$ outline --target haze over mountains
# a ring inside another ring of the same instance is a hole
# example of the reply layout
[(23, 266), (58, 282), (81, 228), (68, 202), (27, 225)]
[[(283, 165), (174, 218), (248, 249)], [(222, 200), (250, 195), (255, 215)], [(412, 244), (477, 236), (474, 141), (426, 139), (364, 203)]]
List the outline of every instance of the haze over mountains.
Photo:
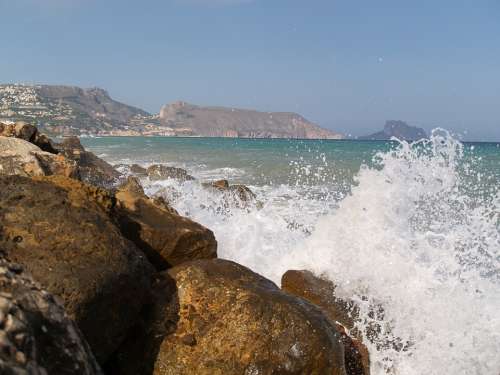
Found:
[(160, 114), (151, 114), (143, 110), (113, 100), (105, 90), (97, 88), (85, 89), (69, 86), (58, 86), (42, 85), (32, 86), (8, 84), (0, 86), (0, 120), (5, 122), (21, 120), (34, 123), (47, 133), (55, 135), (106, 135), (129, 136), (138, 135), (227, 137), (341, 139), (341, 135), (330, 130), (323, 129), (295, 113), (271, 113), (220, 107), (201, 107), (183, 102), (178, 102), (162, 107)]
[(395, 137), (402, 140), (411, 141), (427, 138), (427, 135), (424, 129), (409, 125), (403, 121), (395, 120), (391, 120), (386, 122), (383, 130), (370, 135), (358, 137), (358, 139), (363, 140), (389, 140), (393, 137)]
[(197, 135), (212, 137), (235, 137), (258, 138), (291, 138), (314, 139), (341, 139), (341, 135), (315, 125), (296, 113), (282, 112), (269, 113), (252, 110), (218, 107), (202, 107), (183, 102), (178, 102), (161, 107), (160, 116), (161, 124), (175, 129), (180, 127), (190, 129)]
[[(105, 90), (98, 88), (83, 89), (75, 86), (29, 85), (6, 84), (0, 86), (0, 121), (5, 122), (25, 121), (35, 124), (50, 135), (109, 136), (195, 136), (218, 137), (271, 138), (329, 139), (343, 139), (342, 135), (331, 130), (325, 129), (309, 121), (300, 115), (292, 112), (260, 112), (255, 110), (219, 107), (204, 107), (180, 101), (162, 106), (158, 114), (151, 114), (141, 109), (113, 100)], [(388, 121), (382, 131), (358, 138), (368, 140), (388, 140), (393, 136), (407, 140), (425, 138), (426, 134), (423, 129), (410, 126), (402, 121)]]

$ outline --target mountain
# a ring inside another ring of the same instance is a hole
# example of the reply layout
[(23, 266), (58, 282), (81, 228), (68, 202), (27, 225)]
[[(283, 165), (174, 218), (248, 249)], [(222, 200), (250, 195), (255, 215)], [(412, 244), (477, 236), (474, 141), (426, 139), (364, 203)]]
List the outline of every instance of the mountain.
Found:
[(260, 112), (252, 110), (218, 107), (203, 107), (183, 102), (177, 102), (165, 105), (161, 109), (159, 118), (161, 124), (175, 130), (190, 131), (193, 135), (213, 137), (237, 137), (260, 138), (293, 138), (316, 139), (341, 139), (341, 135), (320, 127), (310, 122), (298, 114), (285, 112)]
[(406, 123), (402, 121), (395, 120), (391, 120), (386, 122), (383, 130), (367, 136), (362, 136), (357, 139), (364, 140), (389, 140), (393, 137), (403, 140), (411, 141), (414, 140), (418, 140), (423, 138), (427, 138), (426, 132), (421, 128), (411, 126)]
[(251, 110), (233, 109), (218, 107), (202, 107), (180, 102), (163, 106), (159, 114), (154, 115), (135, 107), (113, 100), (105, 90), (98, 88), (84, 89), (72, 86), (31, 85), (5, 84), (0, 86), (0, 122), (10, 122), (23, 121), (35, 124), (44, 132), (54, 136), (61, 135), (102, 135), (131, 136), (144, 135), (177, 136), (181, 135), (194, 136), (246, 137), (259, 138), (296, 138), (339, 139), (340, 135), (320, 127), (293, 113), (264, 113)]
[(140, 109), (113, 100), (105, 90), (97, 88), (84, 89), (72, 86), (28, 85), (7, 84), (0, 86), (0, 119), (14, 121), (21, 120), (34, 123), (48, 133), (63, 134), (67, 135), (72, 134), (98, 133), (104, 130), (126, 129), (136, 122), (140, 122), (151, 117), (149, 113)]

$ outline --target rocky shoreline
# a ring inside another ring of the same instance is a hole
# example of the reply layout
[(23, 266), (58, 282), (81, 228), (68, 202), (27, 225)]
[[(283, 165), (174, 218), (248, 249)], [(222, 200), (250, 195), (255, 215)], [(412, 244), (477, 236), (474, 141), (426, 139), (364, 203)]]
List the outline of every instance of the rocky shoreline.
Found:
[[(0, 373), (5, 374), (314, 374), (369, 375), (369, 354), (354, 329), (349, 302), (335, 298), (335, 285), (306, 271), (292, 270), (283, 275), (281, 287), (241, 265), (217, 257), (217, 241), (211, 230), (181, 215), (162, 198), (146, 196), (138, 178), (193, 180), (193, 176), (181, 169), (157, 165), (146, 169), (136, 165), (127, 166), (128, 176), (83, 148), (77, 138), (68, 138), (59, 144), (54, 143), (32, 126), (24, 123), (0, 124), (0, 348)], [(204, 188), (216, 190), (225, 196), (229, 204), (246, 205), (259, 203), (249, 188), (222, 180), (204, 184)]]

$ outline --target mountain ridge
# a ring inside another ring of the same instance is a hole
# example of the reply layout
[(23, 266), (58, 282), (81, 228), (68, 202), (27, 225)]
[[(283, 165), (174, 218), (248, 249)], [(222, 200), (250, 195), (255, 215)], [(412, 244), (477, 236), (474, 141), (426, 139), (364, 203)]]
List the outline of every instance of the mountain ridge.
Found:
[(362, 140), (389, 140), (393, 137), (403, 140), (409, 141), (413, 141), (428, 137), (424, 129), (414, 126), (409, 126), (406, 122), (399, 120), (388, 120), (385, 124), (384, 129), (378, 132), (374, 133), (370, 135), (358, 137), (357, 139)]
[(86, 89), (77, 86), (59, 85), (42, 85), (0, 84), (0, 121), (7, 122), (24, 121), (34, 123), (43, 131), (51, 135), (104, 136), (196, 136), (219, 137), (282, 138), (341, 139), (342, 135), (321, 127), (307, 120), (301, 115), (290, 112), (262, 112), (250, 109), (239, 109), (220, 106), (203, 107), (179, 101), (162, 107), (159, 114), (152, 114), (139, 108), (115, 101), (105, 89), (95, 87)]
[(161, 107), (159, 118), (161, 124), (174, 128), (180, 127), (186, 129), (190, 129), (198, 135), (213, 137), (221, 136), (226, 137), (268, 138), (341, 139), (341, 135), (330, 130), (322, 128), (296, 113), (290, 112), (265, 112), (249, 109), (244, 109), (216, 106), (199, 106), (182, 101), (178, 101)]

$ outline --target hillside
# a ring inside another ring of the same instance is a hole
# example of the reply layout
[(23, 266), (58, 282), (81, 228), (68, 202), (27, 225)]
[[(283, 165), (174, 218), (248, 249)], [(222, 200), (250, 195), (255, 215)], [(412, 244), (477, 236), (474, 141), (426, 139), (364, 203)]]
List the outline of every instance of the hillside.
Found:
[(367, 136), (362, 136), (357, 139), (364, 140), (389, 140), (393, 137), (403, 140), (418, 140), (423, 138), (427, 138), (426, 132), (421, 128), (411, 126), (406, 123), (402, 121), (391, 120), (386, 122), (383, 130)]
[(186, 131), (190, 130), (195, 135), (213, 137), (238, 137), (261, 138), (289, 138), (322, 139), (340, 139), (341, 135), (320, 127), (312, 123), (295, 113), (279, 112), (268, 113), (249, 110), (219, 107), (202, 107), (183, 102), (177, 102), (162, 107), (160, 113), (160, 123), (165, 126)]
[(120, 129), (126, 130), (135, 123), (144, 121), (150, 118), (150, 114), (142, 110), (113, 100), (106, 91), (98, 88), (84, 89), (72, 86), (20, 85), (9, 84), (0, 86), (0, 119), (12, 121), (20, 120), (35, 123), (44, 131), (53, 134), (75, 135), (84, 134), (96, 134), (101, 132)]
[(98, 88), (84, 89), (72, 86), (28, 85), (6, 84), (0, 86), (0, 121), (7, 122), (25, 121), (37, 125), (42, 131), (51, 135), (64, 135), (137, 136), (141, 135), (154, 136), (205, 136), (267, 138), (294, 138), (339, 139), (340, 135), (317, 126), (295, 113), (267, 113), (250, 110), (234, 109), (219, 107), (202, 107), (180, 102), (163, 106), (159, 115), (152, 115), (138, 108), (113, 100), (105, 90)]

